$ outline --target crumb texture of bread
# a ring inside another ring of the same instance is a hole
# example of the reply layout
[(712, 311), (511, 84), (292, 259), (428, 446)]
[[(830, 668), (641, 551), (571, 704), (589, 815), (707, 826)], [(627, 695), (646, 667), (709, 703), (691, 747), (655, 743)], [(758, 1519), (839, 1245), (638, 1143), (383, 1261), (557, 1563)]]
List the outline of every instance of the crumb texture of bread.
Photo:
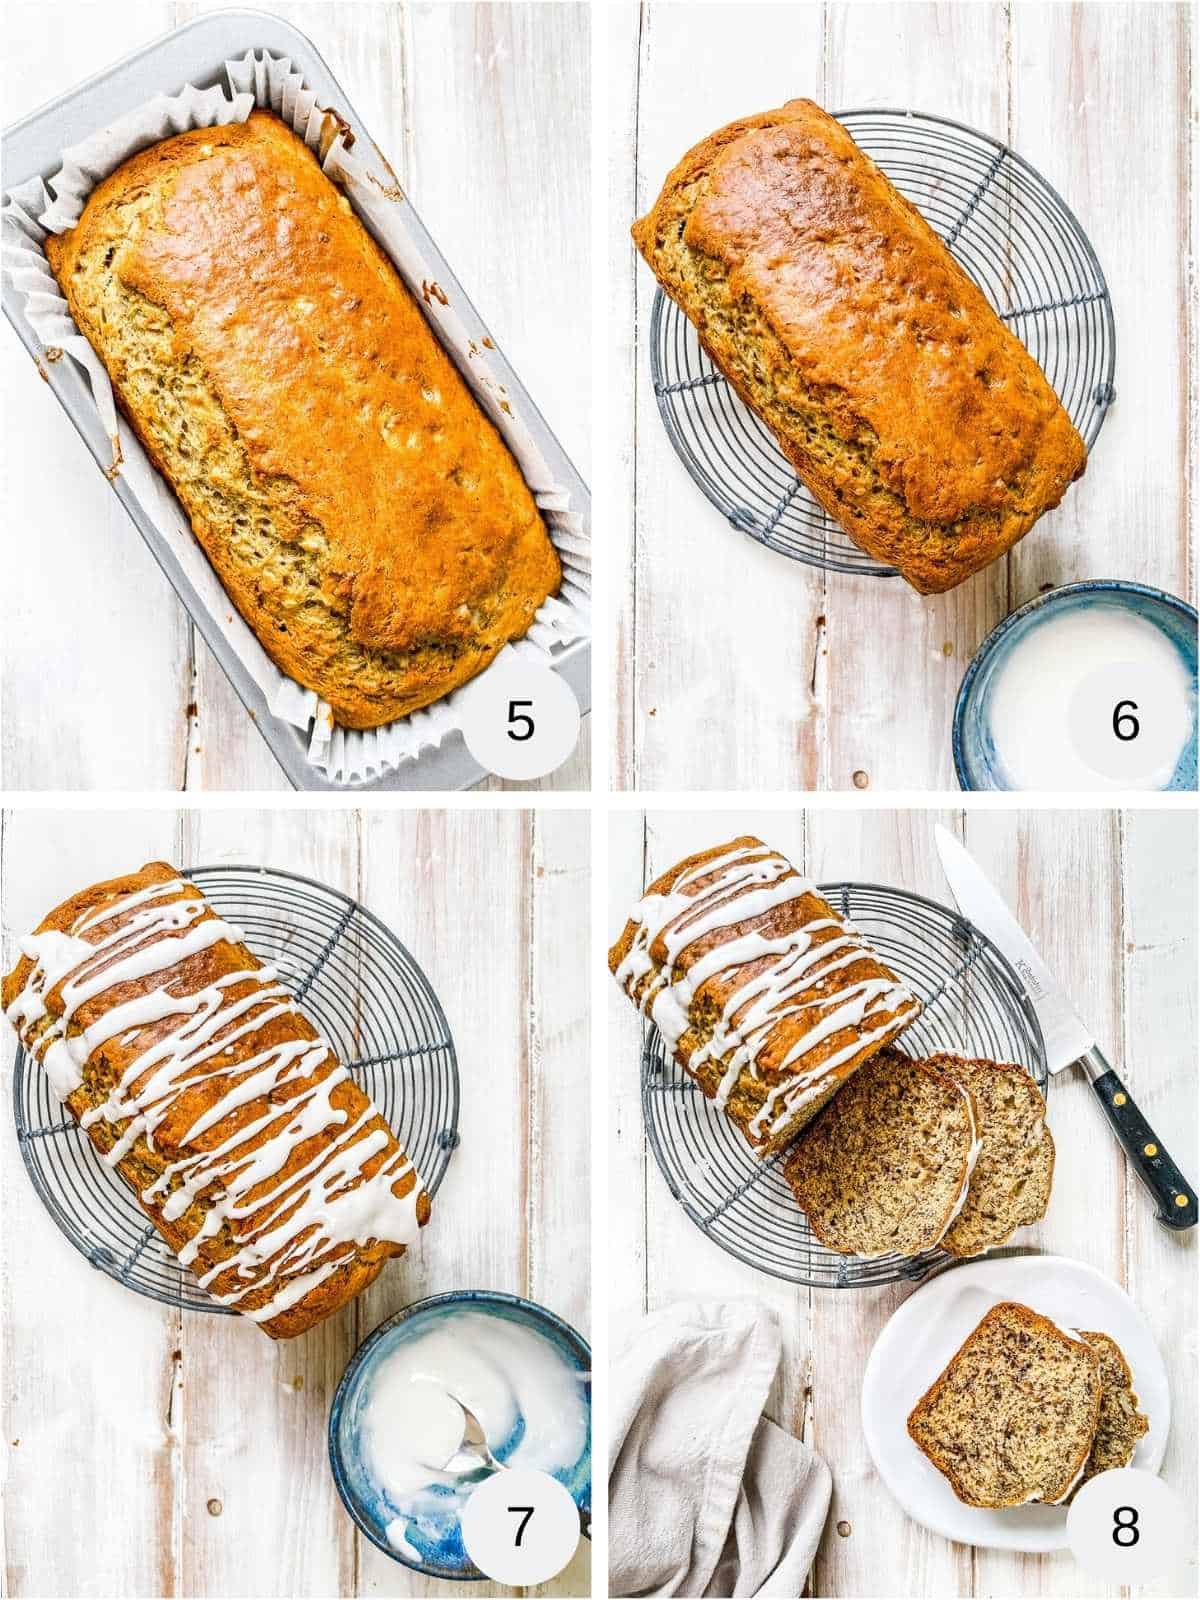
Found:
[(650, 885), (609, 954), (609, 968), (630, 1000), (656, 1024), (677, 1060), (763, 1157), (783, 1147), (875, 1053), (889, 1043), (919, 1013), (919, 1001), (856, 929), (781, 854), (751, 835), (686, 857)]
[(264, 967), (197, 889), (166, 863), (154, 862), (127, 876), (92, 885), (61, 904), (20, 942), (21, 958), (3, 980), (2, 1003), (20, 1038), (103, 1159), (120, 1174), (157, 1230), (215, 1298), (254, 1319), (272, 1338), (292, 1337), (317, 1324), (368, 1287), (390, 1257), (403, 1254), (430, 1216), (429, 1199), (412, 1164), (383, 1119), (269, 967)]
[(783, 1171), (816, 1237), (829, 1249), (851, 1256), (916, 1255), (942, 1241), (970, 1178), (975, 1141), (974, 1107), (969, 1094), (947, 1078), (892, 1048), (876, 1055), (802, 1134), (787, 1157)]
[(801, 100), (731, 123), (696, 145), (670, 173), (653, 208), (633, 226), (634, 241), (663, 288), (691, 320), (707, 352), (742, 399), (770, 427), (790, 463), (817, 501), (870, 556), (893, 565), (921, 594), (947, 591), (1009, 550), (1085, 469), (1086, 448), (1040, 368), (922, 217), (836, 120), (811, 101)]
[(1020, 1066), (942, 1054), (926, 1059), (928, 1068), (942, 1072), (970, 1093), (975, 1107), (980, 1150), (972, 1170), (967, 1196), (961, 1211), (940, 1243), (945, 1250), (958, 1256), (971, 1257), (1006, 1242), (1018, 1228), (1038, 1222), (1045, 1214), (1051, 1193), (1055, 1153), (1053, 1140), (1045, 1120), (1046, 1104), (1036, 1084)]
[(1149, 1431), (1150, 1421), (1139, 1409), (1138, 1397), (1133, 1388), (1133, 1377), (1123, 1351), (1110, 1336), (1101, 1332), (1080, 1330), (1080, 1336), (1096, 1350), (1100, 1363), (1101, 1397), (1099, 1417), (1095, 1438), (1082, 1478), (1067, 1500), (1072, 1500), (1087, 1481), (1103, 1472), (1121, 1468), (1130, 1465), (1139, 1440)]
[(1017, 1506), (1034, 1501), (1059, 1504), (1073, 1491), (1096, 1438), (1101, 1402), (1100, 1358), (1083, 1336), (1073, 1337), (1049, 1319), (1019, 1303), (1003, 1301), (985, 1315), (910, 1414), (907, 1429), (915, 1444), (948, 1480), (957, 1497), (966, 1504), (986, 1508)]
[(436, 700), (483, 669), (507, 642), (525, 635), (541, 603), (560, 586), (560, 562), (516, 462), (472, 395), (391, 264), (307, 147), (274, 114), (256, 111), (245, 122), (184, 132), (133, 156), (94, 189), (74, 230), (47, 240), (46, 252), (76, 322), (102, 359), (123, 412), (186, 510), (195, 535), (234, 603), (279, 669), (328, 701), (338, 722), (349, 728), (373, 728)]

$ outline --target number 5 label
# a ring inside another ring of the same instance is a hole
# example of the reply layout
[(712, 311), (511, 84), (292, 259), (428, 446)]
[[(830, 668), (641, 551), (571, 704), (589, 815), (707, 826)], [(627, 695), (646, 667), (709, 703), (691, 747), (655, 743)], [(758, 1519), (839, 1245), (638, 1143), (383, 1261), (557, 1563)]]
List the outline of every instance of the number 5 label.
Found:
[(1111, 1585), (1141, 1585), (1157, 1580), (1184, 1579), (1187, 1533), (1184, 1506), (1179, 1496), (1156, 1474), (1133, 1468), (1123, 1468), (1099, 1474), (1080, 1489), (1068, 1512), (1066, 1533), (1069, 1545), (1077, 1560), (1089, 1573)]
[(461, 1518), (463, 1541), (468, 1555), (482, 1573), (495, 1581), (516, 1587), (540, 1584), (554, 1578), (571, 1561), (580, 1540), (580, 1512), (571, 1494), (559, 1481), (546, 1473), (522, 1468), (500, 1471), (481, 1482), (468, 1499)]
[(573, 692), (561, 676), (535, 660), (510, 651), (463, 691), (461, 714), (464, 739), (472, 756), (491, 773), (507, 779), (535, 779), (555, 770), (573, 752), (579, 737), (580, 711)]

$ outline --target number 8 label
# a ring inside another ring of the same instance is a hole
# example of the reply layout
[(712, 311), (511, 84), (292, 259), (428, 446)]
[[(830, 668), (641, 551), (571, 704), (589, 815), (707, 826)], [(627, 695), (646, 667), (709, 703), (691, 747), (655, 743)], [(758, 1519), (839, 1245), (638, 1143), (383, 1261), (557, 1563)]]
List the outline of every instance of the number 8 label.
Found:
[(1113, 1586), (1140, 1585), (1162, 1579), (1170, 1592), (1186, 1593), (1187, 1519), (1181, 1497), (1157, 1474), (1134, 1468), (1123, 1468), (1099, 1474), (1081, 1487), (1067, 1512), (1066, 1537), (1074, 1557), (1087, 1572)]

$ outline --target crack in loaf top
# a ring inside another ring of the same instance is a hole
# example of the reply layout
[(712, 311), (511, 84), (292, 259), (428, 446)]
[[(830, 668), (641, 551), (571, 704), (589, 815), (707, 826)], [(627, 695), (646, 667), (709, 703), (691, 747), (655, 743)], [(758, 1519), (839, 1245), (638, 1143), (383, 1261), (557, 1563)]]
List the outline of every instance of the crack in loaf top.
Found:
[(663, 194), (688, 181), (698, 186), (683, 237), (687, 247), (722, 264), (733, 295), (756, 304), (808, 384), (816, 388), (847, 439), (867, 425), (878, 441), (873, 462), (881, 480), (917, 517), (950, 524), (972, 510), (1004, 508), (1011, 485), (1032, 467), (1065, 484), (1083, 466), (1084, 447), (1040, 368), (923, 218), (834, 119), (811, 101), (796, 100), (773, 112), (743, 119), (697, 147), (669, 178)]
[(348, 615), (351, 637), (377, 650), (410, 650), (429, 640), (469, 640), (476, 625), (471, 608), (501, 590), (548, 593), (558, 586), (557, 560), (528, 488), (500, 436), (481, 411), (393, 267), (308, 149), (276, 116), (255, 111), (245, 123), (188, 131), (134, 156), (95, 190), (68, 245), (76, 254), (99, 229), (111, 232), (119, 282), (169, 313), (177, 355), (193, 355), (229, 417), (256, 473), (283, 485), (298, 543), (316, 523), (329, 551), (322, 583)]

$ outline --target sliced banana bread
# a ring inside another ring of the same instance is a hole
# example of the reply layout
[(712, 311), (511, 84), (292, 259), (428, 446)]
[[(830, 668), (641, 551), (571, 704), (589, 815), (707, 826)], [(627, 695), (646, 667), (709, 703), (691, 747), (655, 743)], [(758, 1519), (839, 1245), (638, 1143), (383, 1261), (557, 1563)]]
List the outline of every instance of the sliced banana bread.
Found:
[(887, 1047), (861, 1068), (799, 1138), (785, 1164), (785, 1174), (816, 1236), (826, 1246), (843, 1254), (870, 1257), (894, 1253), (912, 1256), (939, 1243), (959, 1211), (978, 1150), (972, 1095), (950, 1078)]
[(1097, 1351), (1100, 1363), (1101, 1397), (1099, 1419), (1094, 1442), (1082, 1477), (1068, 1498), (1073, 1498), (1084, 1483), (1103, 1472), (1130, 1465), (1138, 1440), (1149, 1430), (1149, 1419), (1138, 1410), (1138, 1397), (1132, 1386), (1132, 1374), (1122, 1351), (1111, 1337), (1101, 1332), (1080, 1330), (1080, 1336)]
[(976, 1111), (981, 1149), (973, 1170), (965, 1203), (941, 1242), (944, 1249), (957, 1256), (973, 1256), (1007, 1241), (1018, 1227), (1034, 1223), (1044, 1217), (1050, 1197), (1055, 1155), (1054, 1142), (1045, 1122), (1045, 1102), (1033, 1079), (1019, 1066), (942, 1054), (929, 1058), (924, 1064), (949, 1076), (972, 1096)]
[(909, 1415), (908, 1435), (949, 1482), (958, 1499), (975, 1507), (1000, 1508), (1034, 1502), (1059, 1503), (1075, 1489), (1096, 1439), (1101, 1403), (1100, 1357), (1093, 1346), (1022, 1304), (1003, 1301), (986, 1314)]

